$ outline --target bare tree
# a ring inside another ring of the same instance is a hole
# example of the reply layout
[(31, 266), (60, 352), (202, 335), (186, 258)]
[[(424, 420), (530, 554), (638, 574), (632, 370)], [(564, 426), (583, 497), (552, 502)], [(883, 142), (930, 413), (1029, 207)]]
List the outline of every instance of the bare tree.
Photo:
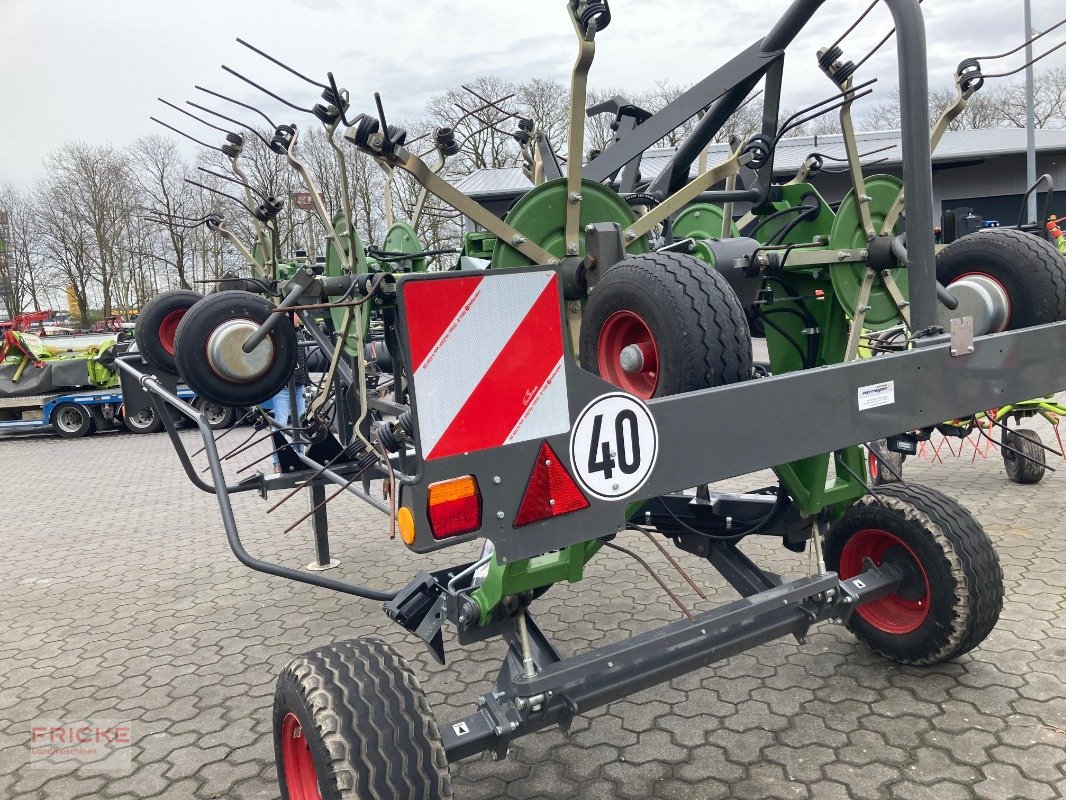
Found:
[[(178, 287), (190, 289), (188, 256), (190, 229), (185, 218), (193, 216), (194, 188), (185, 181), (189, 168), (182, 158), (174, 142), (159, 135), (139, 138), (130, 148), (132, 163), (132, 178), (139, 192), (138, 209), (152, 214), (161, 221), (156, 223), (165, 233), (170, 247), (159, 247), (160, 242), (153, 242), (158, 246), (150, 253), (174, 270)], [(153, 243), (150, 237), (143, 234), (134, 238), (141, 244)]]
[[(967, 130), (1003, 127), (1025, 127), (1027, 120), (1024, 87), (1020, 82), (987, 84), (970, 98), (964, 111), (950, 123), (949, 130)], [(1059, 67), (1038, 73), (1036, 81), (1036, 127), (1041, 128), (1066, 128), (1066, 68)], [(900, 126), (900, 101), (898, 86), (892, 92), (888, 101), (871, 106), (857, 123), (859, 130), (893, 130)], [(954, 87), (940, 87), (931, 90), (929, 96), (930, 119), (934, 121), (956, 102), (957, 92)]]
[(34, 261), (32, 247), (32, 214), (27, 213), (27, 201), (9, 185), (2, 185), (0, 189), (0, 302), (8, 315), (12, 317), (22, 313), (26, 306), (26, 300), (32, 296), (35, 308), (39, 308), (34, 283)]

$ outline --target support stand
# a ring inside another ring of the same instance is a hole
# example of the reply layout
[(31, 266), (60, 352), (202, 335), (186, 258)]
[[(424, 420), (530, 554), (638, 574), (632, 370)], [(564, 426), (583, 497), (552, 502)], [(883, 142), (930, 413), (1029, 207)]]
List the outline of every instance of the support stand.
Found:
[(331, 558), (328, 534), (328, 512), (325, 503), (325, 484), (316, 481), (308, 488), (311, 507), (316, 509), (312, 515), (311, 522), (315, 544), (315, 560), (309, 563), (306, 568), (313, 571), (323, 571), (334, 568), (339, 567), (340, 562)]

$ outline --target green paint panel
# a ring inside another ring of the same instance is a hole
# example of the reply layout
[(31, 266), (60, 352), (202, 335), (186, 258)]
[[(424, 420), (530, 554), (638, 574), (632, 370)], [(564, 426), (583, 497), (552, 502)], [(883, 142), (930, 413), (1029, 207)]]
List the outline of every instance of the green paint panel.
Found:
[(502, 565), (493, 557), (489, 564), (489, 570), (485, 580), (471, 595), (480, 610), (480, 625), (487, 624), (494, 610), (504, 598), (565, 581), (576, 583), (582, 579), (584, 567), (603, 544), (597, 540), (592, 540), (564, 548), (551, 553)]
[[(820, 212), (814, 219), (806, 221), (798, 225), (784, 237), (782, 244), (804, 244), (812, 242), (818, 237), (829, 238), (836, 216), (817, 190), (811, 184), (792, 184), (781, 187), (782, 199), (772, 204), (775, 212), (801, 205), (805, 196), (812, 195), (818, 199)], [(792, 220), (793, 216), (787, 214), (768, 222), (758, 230), (754, 238), (763, 243), (770, 241), (774, 235)]]

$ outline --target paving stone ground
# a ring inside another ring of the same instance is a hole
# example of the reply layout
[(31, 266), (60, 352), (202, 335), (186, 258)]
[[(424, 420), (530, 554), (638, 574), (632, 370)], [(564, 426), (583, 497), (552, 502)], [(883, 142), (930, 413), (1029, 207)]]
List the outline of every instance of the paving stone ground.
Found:
[[(0, 537), (0, 798), (277, 798), (271, 734), (271, 705), (275, 674), (296, 654), (333, 640), (374, 633), (393, 643), (413, 662), (440, 720), (467, 714), (494, 674), (502, 649), (495, 643), (461, 651), (452, 642), (449, 667), (438, 667), (415, 639), (387, 621), (377, 605), (250, 572), (227, 549), (214, 499), (187, 483), (165, 437), (110, 433), (72, 442), (42, 435), (0, 439), (0, 471), (5, 489)], [(569, 733), (545, 732), (519, 740), (506, 762), (477, 757), (454, 767), (457, 798), (680, 798), (915, 800), (1046, 800), (1066, 796), (1066, 467), (1033, 488), (1010, 485), (998, 458), (971, 460), (968, 454), (945, 465), (908, 461), (907, 477), (954, 494), (977, 515), (997, 543), (1006, 575), (1007, 601), (998, 627), (981, 647), (954, 662), (925, 669), (901, 668), (878, 659), (840, 626), (821, 626), (802, 646), (791, 640), (775, 642), (577, 719)], [(538, 620), (565, 652), (576, 652), (678, 619), (678, 611), (638, 566), (615, 554), (597, 558), (579, 587), (556, 587), (537, 605)], [(386, 521), (353, 499), (330, 505), (342, 577), (384, 588), (401, 584), (417, 569), (471, 556), (470, 546), (423, 560), (388, 538)], [(129, 763), (99, 774), (86, 768), (46, 770), (29, 761), (30, 729), (44, 721), (129, 721)], [(303, 497), (268, 518), (262, 500), (244, 495), (235, 502), (243, 537), (253, 553), (301, 566), (310, 558), (309, 529), (280, 533), (307, 505)], [(686, 556), (692, 572), (710, 586), (708, 601), (699, 603), (648, 542), (634, 535), (626, 542), (657, 567), (682, 598), (701, 610), (734, 597), (713, 572)], [(745, 552), (769, 568), (794, 576), (807, 570), (809, 561), (757, 540), (744, 543)], [(731, 482), (731, 486), (755, 488), (765, 476)]]

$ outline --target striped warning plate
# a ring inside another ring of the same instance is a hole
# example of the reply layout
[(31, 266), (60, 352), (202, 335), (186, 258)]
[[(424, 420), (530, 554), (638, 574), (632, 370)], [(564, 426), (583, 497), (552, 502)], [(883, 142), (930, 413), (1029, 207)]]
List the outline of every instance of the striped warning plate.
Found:
[(559, 282), (555, 272), (543, 271), (409, 281), (402, 286), (417, 410), (418, 437), (424, 458), (428, 460), (550, 436), (570, 430), (563, 352), (563, 338)]

